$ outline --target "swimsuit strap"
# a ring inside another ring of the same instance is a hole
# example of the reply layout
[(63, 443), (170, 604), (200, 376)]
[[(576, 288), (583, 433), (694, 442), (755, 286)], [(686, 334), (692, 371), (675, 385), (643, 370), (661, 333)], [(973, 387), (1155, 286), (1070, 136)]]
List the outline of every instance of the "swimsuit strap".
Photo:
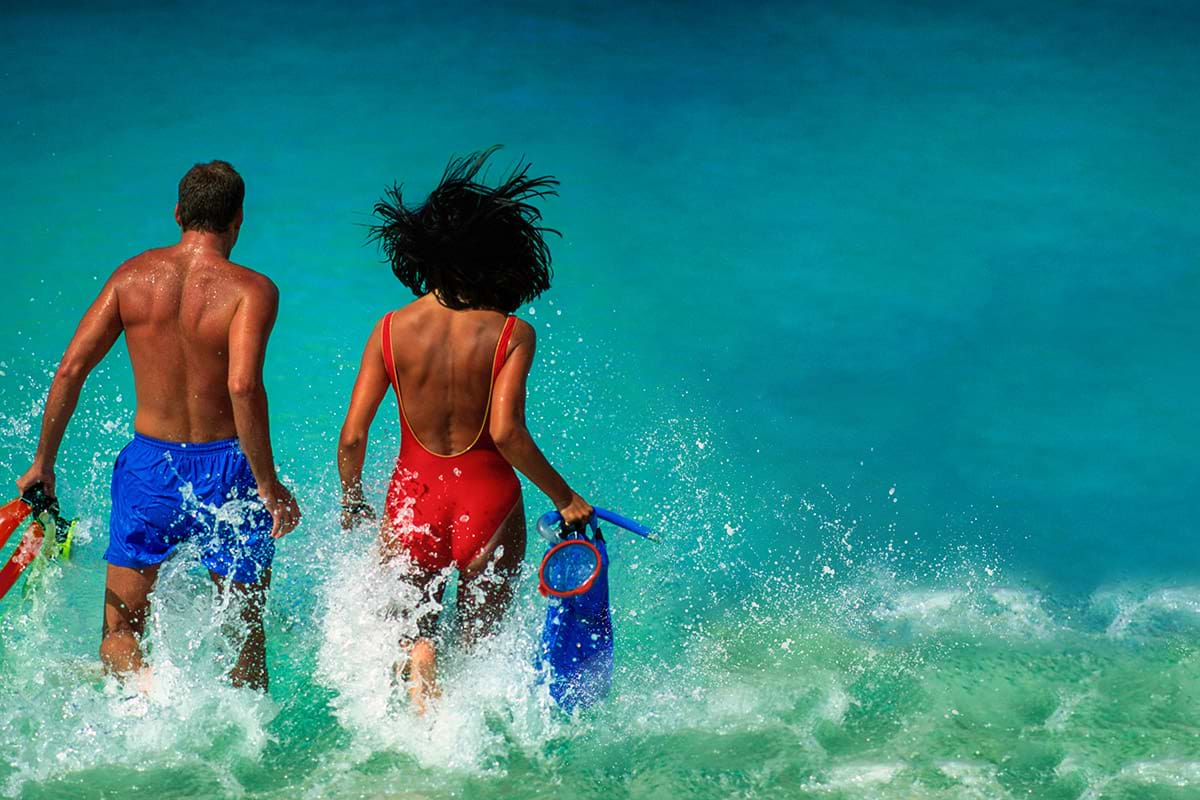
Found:
[(509, 316), (506, 320), (505, 324), (498, 342), (494, 358), (492, 377), (493, 389), (495, 381), (498, 377), (501, 369), (506, 360), (508, 345), (514, 329), (516, 320), (516, 316)]

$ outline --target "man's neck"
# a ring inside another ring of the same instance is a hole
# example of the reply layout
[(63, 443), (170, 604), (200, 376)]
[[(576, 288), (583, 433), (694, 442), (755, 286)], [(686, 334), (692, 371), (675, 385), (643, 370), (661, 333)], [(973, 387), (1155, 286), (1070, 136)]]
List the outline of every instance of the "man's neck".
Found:
[(222, 258), (227, 259), (231, 255), (233, 241), (231, 236), (226, 232), (218, 233), (199, 230), (184, 230), (181, 235), (180, 246), (191, 250), (212, 250), (220, 254)]

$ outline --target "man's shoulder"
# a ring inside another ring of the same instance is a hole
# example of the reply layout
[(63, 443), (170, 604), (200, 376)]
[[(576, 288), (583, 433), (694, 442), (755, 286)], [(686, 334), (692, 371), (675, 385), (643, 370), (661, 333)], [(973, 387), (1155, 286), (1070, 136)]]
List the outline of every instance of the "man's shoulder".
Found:
[(246, 293), (267, 298), (278, 298), (278, 288), (272, 279), (264, 274), (243, 265), (228, 261), (230, 276), (239, 288)]

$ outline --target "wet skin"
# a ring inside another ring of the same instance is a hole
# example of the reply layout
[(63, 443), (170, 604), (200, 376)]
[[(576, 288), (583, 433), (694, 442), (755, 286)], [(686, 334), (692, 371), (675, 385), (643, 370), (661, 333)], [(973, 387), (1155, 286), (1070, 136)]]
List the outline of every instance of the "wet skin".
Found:
[[(21, 491), (38, 482), (54, 493), (57, 452), (87, 376), (124, 332), (136, 386), (135, 431), (144, 435), (173, 442), (208, 442), (237, 436), (255, 477), (260, 495), (274, 519), (272, 535), (277, 538), (295, 529), (301, 515), (293, 497), (278, 479), (274, 464), (262, 372), (267, 342), (277, 314), (278, 290), (267, 277), (228, 260), (243, 221), (241, 211), (227, 231), (183, 231), (179, 244), (147, 251), (118, 266), (83, 317), (61, 361), (49, 391), (38, 449), (33, 466), (17, 481)], [(108, 565), (101, 658), (109, 669), (124, 673), (143, 669), (139, 641), (158, 567), (137, 569)], [(266, 689), (267, 677), (261, 615), (269, 574), (256, 584), (232, 584), (231, 590), (245, 599), (246, 639), (231, 678), (234, 682)]]
[[(435, 453), (457, 453), (471, 445), (488, 410), (490, 389), (490, 435), (502, 457), (548, 495), (569, 525), (587, 520), (593, 508), (569, 487), (534, 442), (525, 425), (526, 383), (535, 353), (535, 330), (523, 320), (516, 323), (500, 373), (491, 385), (492, 362), (506, 315), (498, 311), (479, 309), (453, 310), (443, 305), (430, 293), (394, 313), (391, 344), (398, 381), (404, 390), (404, 409), (411, 428), (423, 445)], [(526, 531), (523, 503), (519, 501), (477, 556), (459, 573), (459, 608), (466, 644), (491, 633), (511, 603), (513, 580), (524, 558)], [(363, 501), (361, 478), (369, 427), (390, 385), (380, 346), (382, 319), (368, 338), (339, 443), (338, 463), (343, 485), (343, 528), (351, 527), (358, 517), (374, 515)], [(431, 639), (423, 638), (407, 644), (407, 671), (414, 707), (422, 712), (429, 697), (436, 695), (436, 650)], [(415, 577), (439, 597), (444, 582), (432, 575)], [(390, 539), (386, 519), (382, 530), (385, 553)], [(489, 579), (479, 580), (487, 570)]]

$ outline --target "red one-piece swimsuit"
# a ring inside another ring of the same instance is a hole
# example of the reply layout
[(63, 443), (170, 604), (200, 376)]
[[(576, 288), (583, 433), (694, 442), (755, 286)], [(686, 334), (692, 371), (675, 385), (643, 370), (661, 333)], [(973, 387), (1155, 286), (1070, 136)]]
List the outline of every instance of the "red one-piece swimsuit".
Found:
[(383, 320), (381, 336), (384, 363), (399, 404), (401, 431), (400, 453), (387, 494), (385, 540), (396, 551), (407, 553), (418, 566), (431, 571), (442, 571), (454, 563), (461, 571), (477, 557), (521, 498), (520, 483), (512, 467), (498, 451), (488, 431), (491, 411), (491, 395), (506, 356), (516, 317), (508, 316), (495, 349), (485, 417), (473, 442), (463, 451), (447, 455), (432, 452), (421, 443), (408, 421), (395, 367), (391, 335), (392, 311)]

